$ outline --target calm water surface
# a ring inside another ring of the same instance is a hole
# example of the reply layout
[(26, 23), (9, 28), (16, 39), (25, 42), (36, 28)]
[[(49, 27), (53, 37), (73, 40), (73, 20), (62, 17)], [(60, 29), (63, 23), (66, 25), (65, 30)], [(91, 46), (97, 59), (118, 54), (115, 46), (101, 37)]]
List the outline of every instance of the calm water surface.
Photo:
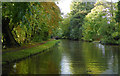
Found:
[(61, 42), (57, 45), (46, 52), (36, 55), (21, 61), (14, 63), (10, 63), (12, 64), (3, 67), (3, 75), (4, 73), (13, 74), (118, 74), (118, 56), (119, 46), (102, 45), (98, 43), (92, 43), (79, 41), (61, 40)]

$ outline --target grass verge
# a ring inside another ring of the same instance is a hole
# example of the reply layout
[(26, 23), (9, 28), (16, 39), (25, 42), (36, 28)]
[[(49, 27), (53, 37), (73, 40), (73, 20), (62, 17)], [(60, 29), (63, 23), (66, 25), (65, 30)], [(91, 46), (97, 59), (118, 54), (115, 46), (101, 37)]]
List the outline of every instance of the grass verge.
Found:
[(42, 52), (52, 47), (61, 40), (51, 40), (53, 41), (49, 41), (44, 44), (42, 44), (42, 45), (30, 48), (28, 48), (26, 49), (13, 52), (9, 52), (2, 55), (2, 64), (5, 64), (16, 61), (21, 60), (28, 57)]

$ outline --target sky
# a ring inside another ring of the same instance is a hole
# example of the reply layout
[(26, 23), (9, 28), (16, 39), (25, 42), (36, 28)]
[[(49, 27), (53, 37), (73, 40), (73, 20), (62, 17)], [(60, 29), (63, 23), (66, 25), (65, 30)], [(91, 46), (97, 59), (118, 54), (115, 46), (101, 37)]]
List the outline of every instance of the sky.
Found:
[[(60, 0), (58, 3), (60, 4), (57, 4), (57, 1), (56, 3), (60, 9), (62, 11), (60, 12), (65, 14), (61, 16), (63, 16), (70, 12), (70, 5), (73, 0)], [(86, 1), (97, 1), (95, 0), (83, 0)], [(117, 2), (119, 0), (112, 0), (113, 1)], [(84, 1), (82, 0), (76, 0), (79, 1)], [(106, 1), (112, 1), (110, 0), (108, 0)], [(103, 1), (104, 1), (105, 0), (103, 0)]]
[(70, 5), (72, 0), (60, 0), (59, 3), (60, 4), (57, 4), (61, 11), (61, 13), (64, 13), (64, 15), (70, 12)]

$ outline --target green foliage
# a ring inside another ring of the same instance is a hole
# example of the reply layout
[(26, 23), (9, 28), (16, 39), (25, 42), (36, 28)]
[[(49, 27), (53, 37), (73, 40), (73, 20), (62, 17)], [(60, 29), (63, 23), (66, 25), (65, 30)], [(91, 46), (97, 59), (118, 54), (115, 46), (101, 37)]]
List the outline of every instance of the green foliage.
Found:
[(94, 6), (94, 2), (74, 2), (71, 4), (71, 8), (72, 12), (71, 10), (71, 15), (74, 15), (78, 12), (87, 12), (87, 13), (91, 11), (91, 10)]
[(77, 12), (75, 15), (74, 14), (70, 20), (70, 30), (71, 28), (70, 34), (70, 38), (73, 39), (80, 39), (82, 36), (82, 32), (81, 27), (83, 23), (85, 15), (88, 13), (85, 12)]
[(62, 31), (61, 30), (62, 36), (62, 38), (69, 38), (70, 36), (70, 17), (71, 19), (70, 15), (68, 18), (64, 18), (60, 27)]
[(116, 13), (116, 21), (120, 23), (120, 2), (119, 0), (117, 7), (118, 7), (118, 11)]
[(26, 13), (26, 9), (30, 9), (28, 8), (29, 4), (30, 3), (24, 2), (20, 3), (22, 2), (3, 2), (2, 5), (2, 11), (3, 9), (2, 14), (3, 17), (7, 17), (11, 19), (10, 20), (14, 23), (16, 23), (20, 21), (25, 14)]
[[(52, 34), (56, 35), (56, 29), (57, 31), (59, 27), (58, 27), (61, 21), (60, 12), (60, 11), (57, 5), (53, 2), (13, 2), (11, 3), (5, 2), (2, 4), (3, 8), (2, 14), (3, 18), (8, 18), (10, 21), (8, 25), (9, 29), (10, 27), (10, 33), (11, 31), (14, 37), (13, 38), (20, 44), (27, 43), (32, 41), (36, 41), (37, 42), (49, 39)], [(4, 35), (7, 35), (5, 34), (7, 33), (3, 34), (3, 39), (4, 39), (3, 44), (4, 42), (7, 38), (4, 38)]]
[[(110, 8), (109, 6), (110, 6), (108, 2), (108, 6), (104, 6), (106, 4), (100, 4), (93, 8), (90, 13), (86, 15), (84, 23), (85, 24), (81, 27), (83, 28), (82, 32), (84, 33), (82, 33), (84, 37), (82, 38), (85, 40), (91, 41), (96, 40), (101, 40), (103, 44), (104, 43), (110, 43), (114, 44), (112, 43), (118, 44), (119, 36), (118, 32), (119, 28), (119, 27), (115, 20), (115, 15), (114, 17), (115, 11), (113, 10), (114, 11), (110, 11), (111, 6)], [(116, 8), (115, 5), (114, 8)]]
[[(102, 19), (102, 16), (105, 16), (103, 12), (102, 14), (102, 9), (105, 7), (101, 6), (98, 6), (96, 7), (93, 9), (92, 9), (91, 13), (90, 13), (87, 15), (86, 15), (83, 27), (83, 31), (82, 29), (83, 33), (83, 37), (84, 35), (83, 39), (85, 40), (89, 40), (89, 41), (97, 39), (96, 37), (100, 38), (99, 37), (99, 32), (100, 30), (99, 29), (101, 25), (103, 25), (102, 21), (103, 22), (104, 22), (105, 25), (107, 22), (105, 22), (106, 18)], [(97, 33), (98, 31), (98, 35)]]
[(68, 38), (77, 40), (81, 39), (82, 35), (82, 30), (81, 26), (83, 25), (84, 18), (87, 13), (91, 11), (91, 10), (94, 6), (92, 5), (95, 3), (85, 2), (87, 3), (83, 2), (84, 3), (80, 2), (73, 2), (71, 6), (72, 10), (70, 13), (71, 18), (70, 16), (69, 19), (70, 17), (70, 21), (67, 23), (70, 23), (69, 27), (69, 31), (67, 31), (67, 34), (70, 34), (66, 36), (68, 36)]

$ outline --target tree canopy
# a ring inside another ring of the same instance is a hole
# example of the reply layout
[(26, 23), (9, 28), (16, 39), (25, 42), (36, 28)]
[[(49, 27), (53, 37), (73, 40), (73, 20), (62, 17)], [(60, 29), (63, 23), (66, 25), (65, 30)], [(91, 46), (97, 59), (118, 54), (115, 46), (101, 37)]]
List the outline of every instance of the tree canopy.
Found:
[(2, 5), (3, 9), (2, 7), (2, 21), (4, 26), (2, 27), (3, 29), (3, 45), (10, 46), (20, 45), (24, 43), (27, 43), (31, 41), (40, 41), (49, 39), (52, 35), (55, 35), (57, 29), (58, 29), (60, 21), (61, 21), (60, 10), (57, 5), (53, 2), (3, 2)]
[(113, 6), (114, 5), (112, 8), (114, 8), (114, 9), (112, 12), (111, 9), (110, 5), (111, 6), (110, 4), (112, 4), (108, 2), (104, 3), (102, 2), (98, 3), (100, 2), (96, 3), (96, 5), (91, 11), (91, 12), (86, 15), (83, 27), (83, 37), (84, 35), (83, 39), (86, 40), (91, 41), (96, 40), (100, 40), (105, 43), (116, 43), (120, 42), (117, 40), (119, 40), (118, 35), (119, 37), (118, 32), (118, 25), (115, 20), (115, 12), (117, 8), (116, 5), (116, 3), (112, 3)]

